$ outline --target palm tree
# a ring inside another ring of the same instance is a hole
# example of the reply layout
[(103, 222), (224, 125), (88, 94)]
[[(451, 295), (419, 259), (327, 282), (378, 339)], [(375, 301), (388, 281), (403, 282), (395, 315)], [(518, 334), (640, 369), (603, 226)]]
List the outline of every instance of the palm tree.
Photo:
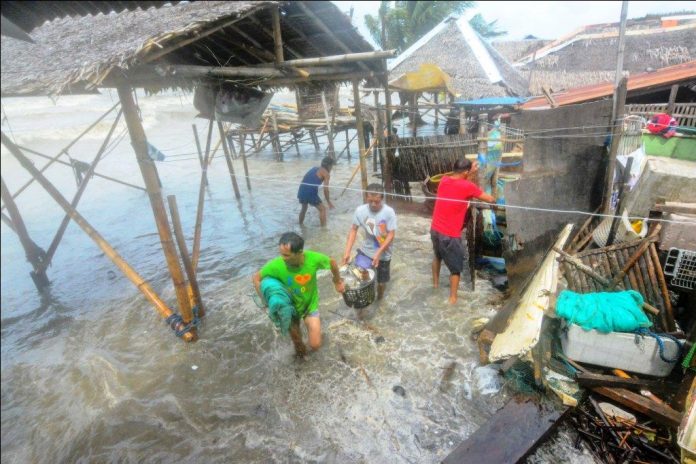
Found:
[[(459, 14), (474, 6), (474, 2), (470, 1), (409, 1), (400, 0), (393, 2), (381, 0), (378, 15), (366, 15), (365, 23), (374, 41), (380, 44), (383, 49), (396, 49), (400, 53), (406, 49), (443, 20), (451, 14)], [(490, 37), (502, 35), (507, 32), (497, 30), (496, 21), (486, 22), (481, 15), (477, 13), (470, 22), (472, 27), (484, 37)], [(382, 23), (384, 23), (385, 34), (382, 34)]]

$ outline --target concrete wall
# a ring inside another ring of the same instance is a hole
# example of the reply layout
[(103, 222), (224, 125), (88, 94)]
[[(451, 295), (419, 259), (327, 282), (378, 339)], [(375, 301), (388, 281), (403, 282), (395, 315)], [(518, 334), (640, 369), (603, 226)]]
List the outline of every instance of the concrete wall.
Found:
[[(565, 210), (594, 211), (601, 202), (606, 166), (606, 158), (604, 144), (611, 114), (611, 100), (547, 109), (523, 111), (513, 116), (510, 126), (524, 130), (528, 135), (525, 141), (523, 161), (524, 167), (521, 177), (518, 181), (506, 183), (505, 194), (506, 204)], [(573, 222), (579, 227), (588, 216), (523, 210), (511, 207), (506, 209), (508, 237), (504, 242), (504, 256), (506, 260), (510, 285), (513, 288), (523, 283), (527, 275), (534, 271), (544, 254), (550, 248), (565, 223)], [(547, 129), (560, 129), (553, 132)]]

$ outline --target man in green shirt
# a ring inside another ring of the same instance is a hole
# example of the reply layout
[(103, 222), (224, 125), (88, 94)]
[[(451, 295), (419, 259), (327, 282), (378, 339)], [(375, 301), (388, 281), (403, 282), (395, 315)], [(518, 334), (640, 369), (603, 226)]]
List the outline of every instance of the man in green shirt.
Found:
[(311, 350), (317, 350), (321, 345), (321, 328), (318, 308), (319, 296), (316, 278), (316, 274), (319, 269), (331, 269), (334, 285), (337, 292), (343, 293), (345, 289), (336, 262), (326, 255), (309, 250), (304, 250), (304, 239), (296, 233), (286, 232), (280, 237), (279, 244), (280, 256), (269, 261), (262, 267), (260, 271), (254, 274), (252, 280), (257, 293), (263, 298), (260, 288), (261, 280), (266, 277), (271, 277), (280, 281), (291, 294), (295, 312), (290, 328), (290, 335), (298, 355), (303, 356), (306, 352), (306, 348), (303, 342), (299, 324), (300, 319), (304, 320), (308, 333), (308, 339)]

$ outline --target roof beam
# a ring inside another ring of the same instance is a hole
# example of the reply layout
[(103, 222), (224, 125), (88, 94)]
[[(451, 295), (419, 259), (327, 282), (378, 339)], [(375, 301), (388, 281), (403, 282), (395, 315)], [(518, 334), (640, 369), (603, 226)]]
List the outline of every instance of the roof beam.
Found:
[(368, 60), (379, 60), (396, 56), (397, 50), (393, 48), (392, 50), (363, 52), (340, 55), (323, 56), (314, 58), (305, 58), (301, 59), (285, 61), (281, 64), (289, 66), (310, 66), (323, 65), (340, 64), (352, 62), (360, 62)]
[[(331, 40), (342, 50), (346, 53), (350, 54), (354, 52), (341, 41), (337, 39), (330, 29), (322, 22), (320, 18), (315, 15), (311, 10), (311, 9), (306, 6), (303, 1), (298, 1), (293, 4), (296, 5), (309, 17), (309, 19), (323, 31), (328, 34)], [(359, 63), (359, 66), (365, 70), (370, 71), (368, 67), (363, 63)]]
[(273, 62), (275, 59), (275, 55), (267, 51), (261, 44), (238, 27), (236, 26), (229, 26), (232, 30), (247, 40), (254, 46), (255, 46), (262, 55), (266, 57), (268, 61)]
[[(275, 37), (273, 32), (263, 25), (257, 18), (251, 16), (247, 18), (261, 29), (261, 31), (275, 41)], [(303, 55), (299, 53), (295, 50), (283, 42), (282, 47), (287, 50), (291, 53), (297, 58), (301, 58)]]

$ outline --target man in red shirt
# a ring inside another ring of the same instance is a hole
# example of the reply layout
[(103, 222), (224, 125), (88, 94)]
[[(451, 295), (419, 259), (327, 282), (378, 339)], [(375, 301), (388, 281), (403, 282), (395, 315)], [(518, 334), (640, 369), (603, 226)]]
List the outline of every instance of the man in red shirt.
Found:
[(431, 225), (431, 238), (433, 245), (434, 256), (432, 264), (433, 286), (438, 289), (441, 263), (443, 259), (450, 272), (450, 287), (449, 304), (455, 304), (457, 300), (457, 292), (461, 273), (464, 267), (465, 250), (461, 238), (461, 232), (465, 225), (465, 219), (470, 199), (477, 199), (491, 203), (496, 202), (493, 197), (485, 193), (474, 183), (467, 179), (475, 177), (479, 166), (466, 158), (455, 161), (453, 175), (443, 177), (438, 187)]

